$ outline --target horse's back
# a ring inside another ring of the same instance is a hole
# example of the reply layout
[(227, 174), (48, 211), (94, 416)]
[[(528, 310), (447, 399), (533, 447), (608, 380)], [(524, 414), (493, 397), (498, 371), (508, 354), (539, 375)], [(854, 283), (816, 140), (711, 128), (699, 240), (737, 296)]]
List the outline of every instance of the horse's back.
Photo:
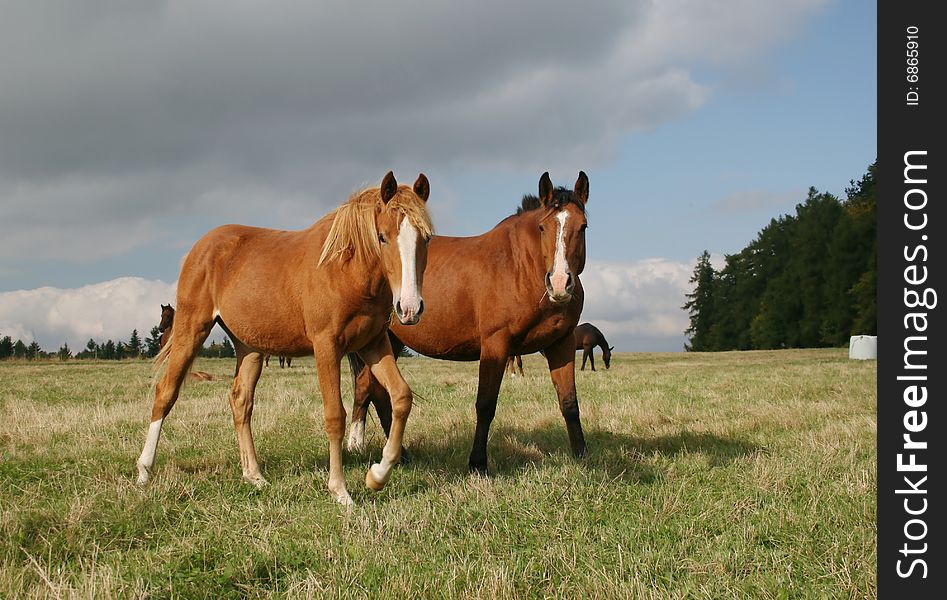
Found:
[(589, 323), (583, 323), (576, 326), (575, 331), (576, 345), (577, 349), (581, 349), (586, 345), (594, 346), (599, 344), (603, 337), (600, 331), (593, 325)]

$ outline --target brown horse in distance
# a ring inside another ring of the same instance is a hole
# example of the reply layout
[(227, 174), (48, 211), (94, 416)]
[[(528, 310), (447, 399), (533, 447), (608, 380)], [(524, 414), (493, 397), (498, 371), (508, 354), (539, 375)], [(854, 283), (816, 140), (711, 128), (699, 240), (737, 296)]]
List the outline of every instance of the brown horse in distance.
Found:
[(522, 360), (522, 356), (517, 354), (518, 355), (510, 355), (507, 362), (506, 369), (512, 377), (516, 375), (516, 368), (518, 367), (519, 372), (520, 376), (524, 376), (523, 365)]
[[(291, 368), (292, 357), (278, 356), (279, 364), (281, 369), (285, 367), (287, 368)], [(264, 362), (265, 366), (268, 366), (270, 357), (271, 355), (267, 354), (264, 358)]]
[(163, 349), (167, 343), (171, 336), (171, 328), (173, 324), (174, 314), (174, 309), (172, 305), (165, 305), (161, 304), (161, 315), (159, 323), (157, 327), (161, 334), (159, 338), (159, 349)]
[[(582, 456), (586, 449), (575, 386), (574, 330), (583, 307), (584, 293), (578, 277), (585, 267), (586, 204), (588, 199), (588, 177), (581, 171), (572, 191), (554, 188), (547, 172), (539, 181), (539, 197), (524, 197), (524, 207), (483, 235), (465, 238), (437, 236), (430, 241), (425, 295), (431, 304), (423, 323), (410, 329), (395, 323), (390, 328), (397, 355), (399, 343), (434, 358), (462, 361), (480, 360), (476, 405), (477, 423), (469, 463), (470, 469), (487, 472), (487, 438), (508, 356), (544, 350), (574, 455)], [(390, 422), (389, 400), (356, 358), (350, 355), (350, 363), (356, 378), (349, 448), (360, 448), (364, 442), (364, 423), (368, 399), (373, 402), (386, 432)]]
[(591, 370), (595, 371), (593, 348), (599, 346), (602, 350), (603, 360), (606, 370), (610, 367), (611, 352), (614, 348), (609, 346), (604, 336), (599, 329), (589, 323), (584, 323), (576, 327), (575, 334), (576, 351), (583, 350), (583, 357), (581, 370), (584, 370), (587, 358), (591, 364)]
[(403, 435), (413, 396), (396, 365), (386, 330), (393, 311), (403, 325), (417, 324), (424, 307), (420, 292), (427, 256), (427, 244), (433, 232), (426, 204), (430, 187), (423, 173), (412, 187), (398, 185), (390, 171), (379, 186), (357, 192), (330, 214), (302, 231), (281, 231), (227, 224), (208, 233), (196, 243), (183, 261), (177, 289), (177, 310), (172, 337), (158, 357), (169, 365), (157, 385), (149, 431), (138, 464), (140, 484), (150, 480), (162, 423), (177, 400), (184, 376), (214, 324), (219, 323), (235, 344), (237, 368), (230, 396), (244, 479), (260, 487), (266, 483), (259, 469), (250, 426), (255, 388), (261, 373), (264, 355), (300, 356), (313, 352), (323, 401), (325, 428), (329, 444), (329, 489), (339, 503), (351, 504), (342, 468), (342, 440), (345, 429), (345, 413), (340, 394), (340, 360), (348, 352), (356, 352), (394, 401), (391, 433), (380, 463), (370, 466), (365, 483), (374, 490), (383, 488), (400, 456)]

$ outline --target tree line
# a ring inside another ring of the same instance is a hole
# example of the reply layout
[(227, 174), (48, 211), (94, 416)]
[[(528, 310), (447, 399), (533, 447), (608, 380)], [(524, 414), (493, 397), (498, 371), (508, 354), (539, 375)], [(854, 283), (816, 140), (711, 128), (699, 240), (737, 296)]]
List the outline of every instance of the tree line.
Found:
[(683, 307), (690, 316), (685, 349), (689, 351), (712, 351), (809, 347), (834, 347), (847, 345), (851, 335), (877, 335), (876, 281), (876, 161), (859, 181), (851, 181), (844, 200), (811, 187), (804, 202), (796, 206), (794, 214), (772, 219), (749, 245), (739, 252), (725, 257), (725, 264), (719, 272), (712, 264), (707, 250), (700, 256), (690, 282), (695, 285)]
[[(110, 339), (102, 343), (90, 338), (82, 351), (74, 352), (66, 342), (55, 352), (43, 351), (35, 340), (28, 345), (18, 338), (14, 343), (10, 335), (0, 337), (0, 360), (9, 359), (17, 359), (32, 360), (57, 358), (61, 360), (74, 359), (114, 360), (154, 358), (158, 354), (160, 334), (157, 327), (153, 327), (148, 338), (141, 338), (136, 328), (133, 330), (128, 340), (116, 342)], [(230, 339), (225, 337), (221, 343), (214, 341), (208, 346), (204, 346), (199, 354), (203, 357), (217, 357), (224, 358), (235, 357), (235, 351)]]

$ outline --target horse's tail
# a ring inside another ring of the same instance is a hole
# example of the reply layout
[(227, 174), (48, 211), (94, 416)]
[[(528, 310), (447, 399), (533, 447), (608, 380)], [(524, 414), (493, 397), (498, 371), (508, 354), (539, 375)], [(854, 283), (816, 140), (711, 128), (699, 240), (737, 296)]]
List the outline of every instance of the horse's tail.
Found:
[(152, 384), (154, 385), (161, 371), (166, 365), (169, 360), (173, 343), (173, 328), (164, 345), (153, 359), (152, 372)]

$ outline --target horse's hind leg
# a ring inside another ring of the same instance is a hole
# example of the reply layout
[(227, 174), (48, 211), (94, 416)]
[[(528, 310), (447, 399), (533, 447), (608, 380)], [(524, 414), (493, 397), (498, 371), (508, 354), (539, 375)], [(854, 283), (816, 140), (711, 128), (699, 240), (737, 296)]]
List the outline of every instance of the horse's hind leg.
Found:
[(351, 453), (363, 450), (365, 446), (365, 425), (369, 403), (371, 399), (372, 377), (370, 371), (356, 353), (349, 353), (348, 357), (353, 383), (353, 401), (350, 430), (347, 444), (347, 448)]
[(263, 355), (251, 350), (241, 343), (236, 343), (237, 361), (237, 371), (229, 397), (233, 415), (235, 430), (239, 448), (243, 479), (259, 487), (266, 486), (267, 482), (261, 475), (256, 456), (251, 427), (251, 419), (254, 402), (254, 392), (263, 367)]
[(137, 462), (139, 484), (148, 483), (154, 465), (157, 445), (159, 440), (163, 421), (170, 411), (178, 398), (181, 386), (199, 349), (209, 334), (214, 322), (212, 315), (208, 314), (206, 318), (198, 319), (194, 314), (194, 310), (179, 302), (178, 310), (175, 319), (167, 369), (157, 384), (151, 418), (151, 423), (142, 452)]

